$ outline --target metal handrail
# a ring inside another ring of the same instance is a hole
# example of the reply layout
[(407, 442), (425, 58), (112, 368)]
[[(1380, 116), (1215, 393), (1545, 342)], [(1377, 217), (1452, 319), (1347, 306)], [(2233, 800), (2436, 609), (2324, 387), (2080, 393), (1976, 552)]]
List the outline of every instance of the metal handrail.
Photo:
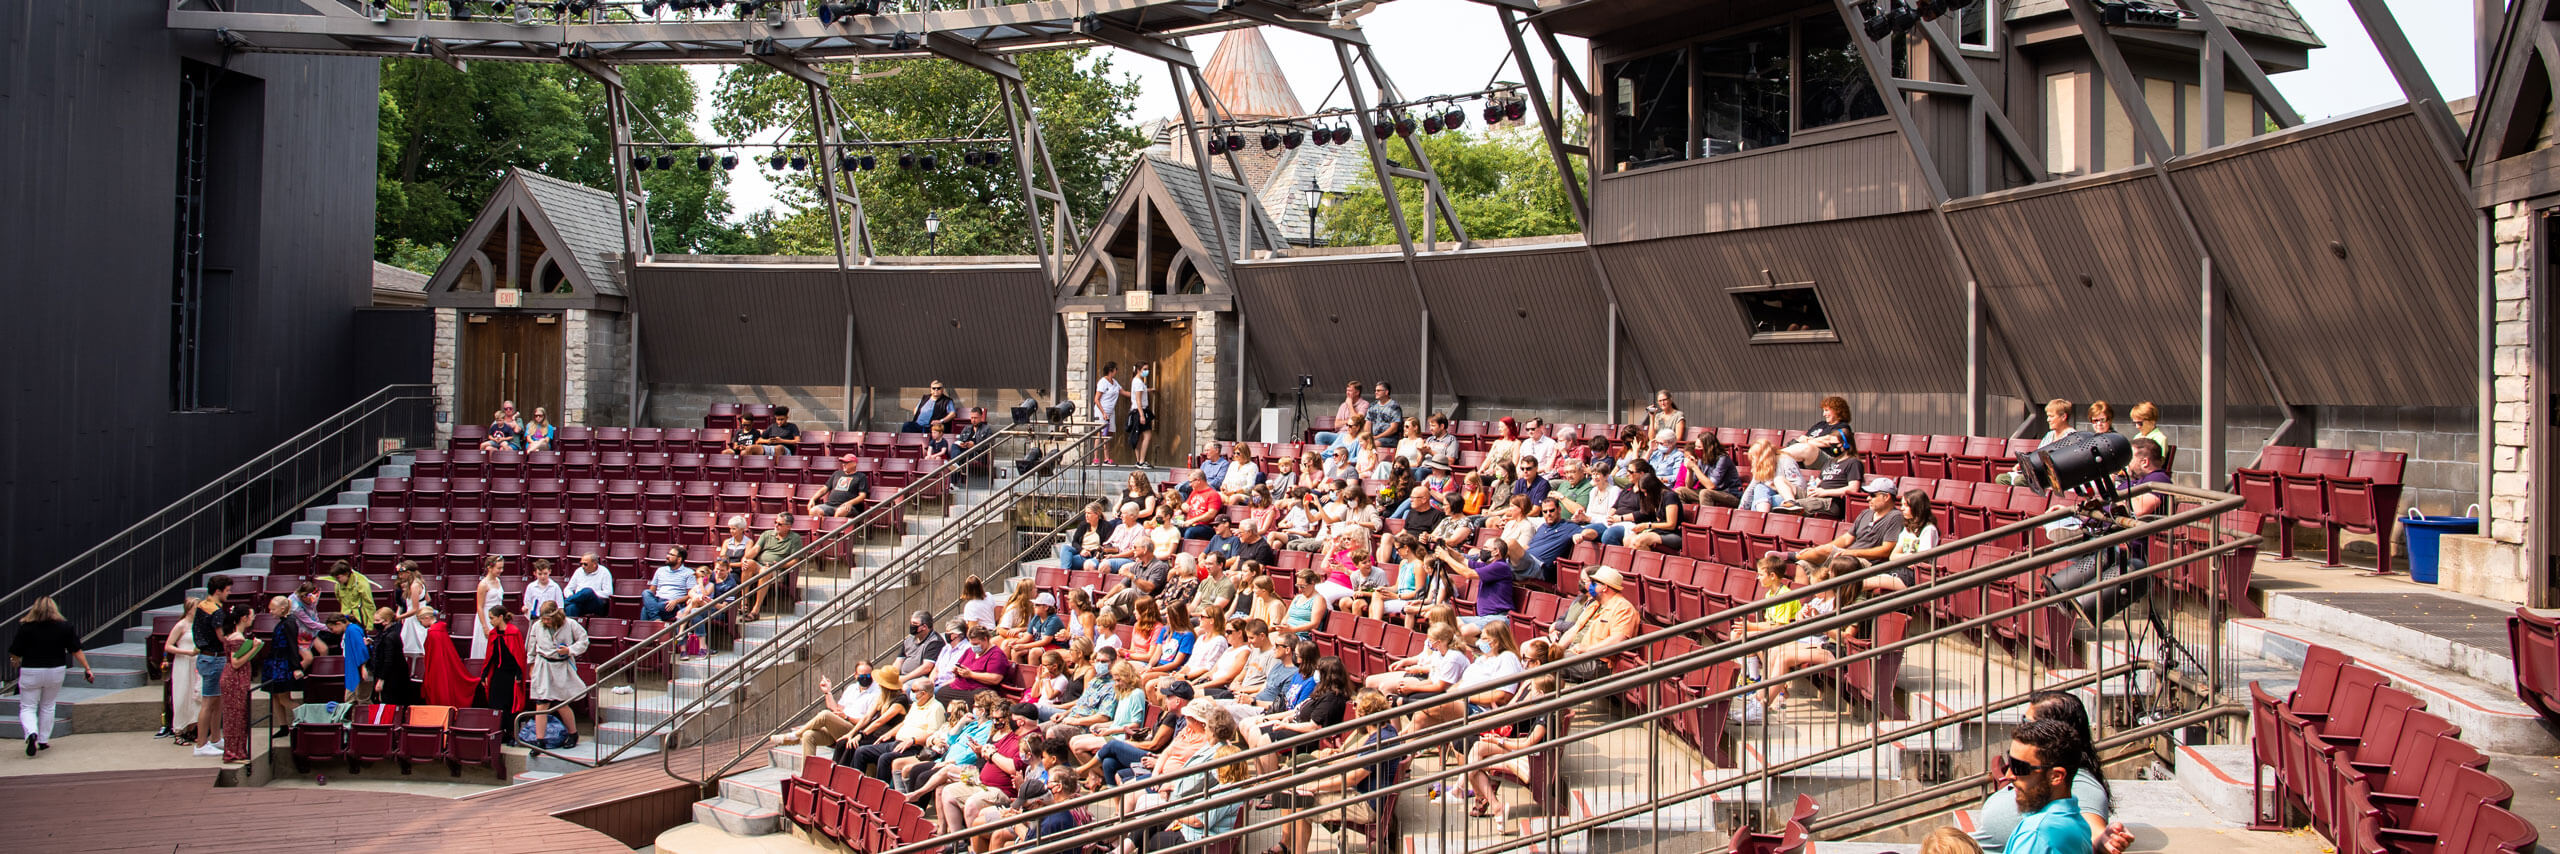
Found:
[[(1071, 436), (1050, 436), (1044, 441), (1063, 441), (1067, 444), (1042, 455), (1034, 469), (1048, 473), (1035, 484), (1026, 476), (1005, 481), (999, 493), (974, 506), (966, 515), (945, 525), (925, 542), (908, 548), (861, 582), (862, 588), (853, 595), (833, 597), (823, 606), (707, 680), (702, 692), (690, 704), (669, 714), (663, 723), (673, 727), (705, 713), (730, 682), (743, 682), (769, 666), (769, 661), (793, 653), (803, 644), (803, 636), (843, 622), (840, 616), (872, 607), (872, 599), (887, 591), (889, 582), (905, 573), (890, 571), (910, 561), (928, 560), (945, 552), (953, 539), (968, 536), (990, 516), (1011, 513), (1014, 501), (1024, 494), (1037, 494), (1038, 487), (1053, 481), (1069, 468), (1064, 462), (1089, 456), (1089, 443), (1099, 438), (1100, 423), (1087, 424)], [(669, 767), (668, 775), (704, 786), (767, 745), (761, 738), (744, 743), (739, 754), (699, 781), (682, 776)], [(743, 714), (743, 709), (732, 707), (731, 718)], [(671, 757), (662, 752), (662, 763), (671, 763)]]
[[(910, 483), (887, 498), (879, 499), (842, 525), (803, 544), (802, 550), (782, 566), (762, 571), (751, 585), (742, 584), (716, 602), (710, 620), (732, 615), (738, 604), (757, 594), (768, 592), (816, 558), (855, 535), (864, 535), (881, 514), (890, 513), (938, 487), (947, 488), (951, 476), (992, 455), (1005, 435), (1019, 435), (1014, 427), (949, 458), (931, 472), (918, 473)], [(683, 621), (670, 620), (655, 633), (611, 657), (578, 695), (563, 699), (557, 705), (569, 705), (595, 695), (599, 688), (649, 663), (687, 635)], [(589, 761), (528, 743), (531, 752), (587, 767), (606, 765), (668, 727), (679, 716), (669, 715), (621, 744)], [(528, 718), (550, 712), (527, 710), (510, 719), (508, 732), (515, 732)], [(748, 663), (744, 656), (733, 668)]]
[[(268, 481), (330, 443), (345, 440), (350, 432), (379, 426), (384, 433), (399, 433), (391, 414), (405, 404), (435, 401), (432, 385), (392, 383), (234, 467), (44, 573), (0, 595), (0, 635), (9, 635), (41, 595), (62, 598), (85, 586), (104, 582), (99, 575), (158, 547), (151, 564), (162, 572), (151, 579), (125, 583), (110, 594), (124, 606), (118, 612), (101, 607), (67, 615), (84, 629), (83, 642), (109, 631), (121, 631), (120, 622), (212, 561), (286, 521), (311, 502), (319, 489), (339, 484), (386, 458), (382, 451), (368, 447), (340, 458), (340, 463), (292, 483), (274, 484)], [(165, 539), (214, 510), (244, 514), (237, 527), (226, 527), (219, 542), (186, 544), (188, 554), (171, 560)], [(268, 508), (237, 508), (230, 505), (246, 491), (263, 486), (284, 490), (268, 497)], [(15, 667), (0, 666), (13, 681)]]
[[(2238, 496), (2165, 484), (2144, 484), (2129, 495), (2156, 493), (2197, 500), (2197, 507), (2041, 552), (2023, 552), (1921, 585), (1867, 599), (1822, 618), (1801, 621), (1735, 641), (1708, 646), (1524, 702), (1469, 716), (1462, 723), (1400, 738), (1382, 751), (1351, 755), (1218, 788), (1215, 795), (1189, 807), (1206, 809), (1244, 801), (1360, 767), (1379, 765), (1464, 738), (1476, 731), (1521, 721), (1662, 681), (1667, 674), (1702, 668), (1838, 628), (1859, 624), (1952, 593), (1987, 587), (2015, 573), (2123, 545), (2212, 518), (2246, 503)], [(1024, 811), (1001, 822), (905, 844), (882, 854), (919, 854), (996, 828), (1033, 823), (1049, 814), (1115, 798), (1230, 764), (1288, 752), (1409, 714), (1393, 709), (1187, 767), (1162, 772), (1145, 780), (1112, 786), (1054, 805)], [(1788, 673), (1790, 679), (1818, 675), (1930, 641), (2258, 544), (2252, 535), (2220, 542), (2205, 549), (1914, 636)], [(1518, 686), (1585, 662), (1608, 663), (1622, 653), (1642, 650), (1662, 641), (1689, 636), (1786, 602), (1863, 582), (1863, 576), (1846, 576), (1810, 585), (1539, 666), (1482, 687)], [(1714, 692), (1680, 704), (1658, 707), (1607, 726), (1553, 737), (1530, 748), (1436, 773), (1442, 779), (1737, 697), (1755, 689), (1745, 686)], [(2071, 510), (2055, 510), (1871, 567), (1871, 574), (1926, 563), (2075, 516)], [(1080, 826), (1070, 835), (1008, 849), (1006, 854), (1051, 854), (1127, 832), (1134, 816)], [(1291, 820), (1283, 817), (1164, 850), (1181, 851), (1226, 841)], [(1654, 807), (1640, 806), (1570, 825), (1549, 828), (1543, 837), (1607, 823)], [(1768, 776), (1766, 768), (1694, 793), (1693, 797)], [(1527, 837), (1478, 853), (1487, 854), (1538, 843), (1538, 838)], [(1364, 798), (1418, 785), (1412, 779)], [(1896, 737), (1908, 737), (1921, 729), (1903, 728)], [(1339, 807), (1334, 804), (1303, 811), (1309, 814)]]

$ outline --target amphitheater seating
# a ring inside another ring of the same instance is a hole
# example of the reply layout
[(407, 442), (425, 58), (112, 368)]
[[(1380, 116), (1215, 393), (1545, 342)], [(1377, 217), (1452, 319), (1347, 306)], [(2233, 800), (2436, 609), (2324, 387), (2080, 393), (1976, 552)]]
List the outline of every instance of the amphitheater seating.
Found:
[(920, 808), (876, 779), (850, 766), (839, 766), (819, 757), (805, 759), (800, 774), (784, 779), (784, 815), (858, 851), (885, 851), (937, 835), (936, 826), (925, 818)]
[(1810, 795), (1799, 794), (1792, 814), (1777, 833), (1755, 832), (1746, 827), (1737, 827), (1730, 842), (1729, 854), (1792, 854), (1806, 849), (1809, 838), (1807, 825), (1819, 812), (1819, 806)]
[[(2281, 699), (2252, 682), (2253, 776), (2260, 790), (2257, 823), (2260, 828), (2282, 827), (2291, 811), (2306, 815), (2314, 829), (2337, 841), (2339, 850), (2371, 854), (2413, 851), (2472, 854), (2533, 850), (2538, 832), (2506, 809), (2514, 794), (2508, 785), (2485, 772), (2487, 758), (2458, 739), (2459, 729), (2429, 711), (2417, 696), (2390, 686), (2388, 678), (2329, 648), (2312, 646), (2306, 655), (2300, 684)], [(2266, 791), (2270, 771), (2274, 791)]]
[(2233, 472), (2234, 490), (2248, 501), (2245, 509), (2279, 522), (2278, 556), (2293, 558), (2292, 530), (2297, 527), (2322, 529), (2327, 545), (2324, 565), (2339, 566), (2344, 532), (2375, 535), (2378, 546), (2377, 567), (2389, 567), (2392, 559), (2392, 526), (2399, 510), (2407, 454), (2401, 452), (2272, 446), (2265, 448), (2257, 465)]
[(2535, 614), (2520, 606), (2507, 622), (2514, 676), (2518, 697), (2547, 720), (2560, 723), (2560, 622)]

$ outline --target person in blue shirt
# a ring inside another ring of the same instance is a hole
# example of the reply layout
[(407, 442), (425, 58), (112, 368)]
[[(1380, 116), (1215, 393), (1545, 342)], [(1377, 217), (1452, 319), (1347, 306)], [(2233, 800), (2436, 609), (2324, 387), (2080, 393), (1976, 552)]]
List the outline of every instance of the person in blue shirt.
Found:
[(1553, 562), (1571, 553), (1577, 537), (1589, 529), (1585, 525), (1569, 519), (1553, 496), (1539, 503), (1539, 527), (1533, 532), (1520, 560), (1510, 567), (1516, 578), (1545, 581), (1553, 578)]
[(2011, 783), (2021, 818), (2002, 846), (2010, 854), (2085, 854), (2095, 847), (2090, 823), (2082, 817), (2078, 800), (2072, 795), (2070, 784), (2076, 768), (2073, 760), (2086, 749), (2076, 729), (2058, 720), (2038, 719), (2021, 726), (2013, 734), (2002, 770)]
[(1235, 533), (1233, 520), (1222, 514), (1212, 521), (1213, 535), (1209, 538), (1206, 552), (1231, 560), (1237, 557), (1245, 544)]
[(694, 574), (684, 566), (685, 551), (680, 547), (671, 547), (666, 554), (666, 562), (656, 569), (649, 586), (642, 594), (642, 620), (664, 620), (681, 606), (694, 584)]

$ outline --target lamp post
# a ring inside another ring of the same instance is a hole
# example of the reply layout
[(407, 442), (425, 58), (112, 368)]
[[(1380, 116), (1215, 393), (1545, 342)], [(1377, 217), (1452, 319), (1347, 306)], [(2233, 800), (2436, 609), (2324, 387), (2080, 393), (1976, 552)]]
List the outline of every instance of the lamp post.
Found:
[(1319, 182), (1311, 178), (1308, 185), (1300, 191), (1305, 204), (1308, 229), (1307, 246), (1317, 245), (1317, 216), (1324, 198), (1324, 191)]
[(924, 221), (924, 227), (929, 243), (929, 254), (938, 251), (938, 234), (942, 224), (937, 212), (929, 211)]

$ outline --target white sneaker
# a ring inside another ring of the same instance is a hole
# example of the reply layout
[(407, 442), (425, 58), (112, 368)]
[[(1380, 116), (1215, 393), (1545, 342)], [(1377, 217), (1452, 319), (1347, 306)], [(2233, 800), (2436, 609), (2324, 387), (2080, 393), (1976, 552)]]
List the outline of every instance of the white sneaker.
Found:
[(1738, 723), (1760, 723), (1766, 720), (1767, 711), (1761, 700), (1755, 695), (1747, 695), (1745, 704), (1734, 708), (1729, 714), (1731, 720)]
[(618, 695), (627, 695), (633, 693), (633, 687), (626, 685), (620, 685), (611, 689), (611, 693)]
[(191, 753), (196, 756), (218, 757), (223, 755), (223, 747), (218, 743), (199, 744)]

